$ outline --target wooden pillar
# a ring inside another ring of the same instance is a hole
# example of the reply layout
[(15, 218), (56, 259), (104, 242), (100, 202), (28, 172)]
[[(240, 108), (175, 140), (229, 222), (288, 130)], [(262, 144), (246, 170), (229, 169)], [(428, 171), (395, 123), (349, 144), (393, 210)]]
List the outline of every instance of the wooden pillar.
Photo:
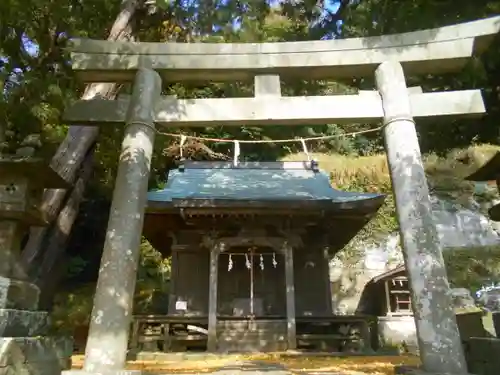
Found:
[(223, 249), (224, 244), (220, 243), (212, 248), (210, 252), (210, 264), (209, 287), (209, 297), (208, 320), (208, 326), (207, 349), (208, 352), (215, 352), (217, 349), (217, 303), (218, 281), (218, 265), (219, 255)]
[(123, 370), (125, 366), (130, 325), (131, 321), (139, 255), (139, 251), (147, 194), (148, 181), (155, 134), (154, 123), (154, 109), (161, 92), (161, 78), (155, 71), (147, 69), (139, 69), (136, 75), (132, 97), (130, 103), (124, 135), (105, 241), (94, 300), (94, 305), (91, 318), (85, 356), (84, 371), (91, 373), (110, 373)]
[(286, 296), (287, 325), (287, 331), (288, 349), (291, 350), (296, 349), (296, 324), (295, 301), (294, 275), (293, 254), (293, 248), (289, 244), (285, 243), (284, 247), (285, 263), (285, 274)]
[(395, 61), (388, 61), (381, 64), (375, 72), (376, 84), (381, 96), (384, 113), (384, 135), (387, 155), (395, 200), (405, 264), (410, 283), (412, 303), (421, 359), (424, 370), (432, 373), (463, 374), (467, 373), (467, 369), (452, 303), (451, 295), (437, 230), (433, 220), (429, 192), (421, 156), (415, 125), (412, 114), (407, 86), (401, 64)]
[(330, 265), (329, 261), (330, 257), (327, 247), (322, 245), (322, 251), (324, 267), (325, 271), (324, 272), (324, 277), (326, 296), (325, 294), (326, 302), (326, 315), (329, 315), (333, 313), (332, 299), (332, 295), (330, 275)]

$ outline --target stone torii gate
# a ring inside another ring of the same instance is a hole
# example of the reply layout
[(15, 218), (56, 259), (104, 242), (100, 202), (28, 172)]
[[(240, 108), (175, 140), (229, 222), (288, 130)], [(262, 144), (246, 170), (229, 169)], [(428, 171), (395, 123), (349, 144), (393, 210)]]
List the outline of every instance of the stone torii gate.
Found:
[[(411, 294), (423, 368), (432, 373), (463, 374), (467, 371), (452, 305), (441, 248), (431, 214), (431, 205), (415, 127), (415, 120), (433, 117), (479, 116), (485, 113), (481, 92), (477, 90), (426, 93), (408, 90), (404, 75), (436, 74), (460, 70), (471, 56), (483, 52), (500, 29), (500, 16), (488, 19), (435, 29), (377, 37), (322, 41), (250, 44), (214, 44), (140, 43), (74, 40), (71, 52), (73, 68), (78, 78), (85, 82), (134, 82), (133, 95), (112, 100), (95, 99), (77, 102), (65, 112), (67, 124), (95, 126), (124, 125), (124, 138), (95, 298), (86, 352), (84, 372), (88, 374), (122, 374), (125, 364), (149, 171), (156, 126), (177, 127), (224, 125), (285, 125), (383, 121), (383, 131), (395, 198), (406, 267), (411, 284)], [(282, 97), (280, 87), (280, 76), (313, 79), (330, 79), (370, 76), (374, 74), (378, 91), (338, 96)], [(162, 82), (210, 81), (252, 80), (256, 83), (254, 98), (181, 99), (160, 96)]]

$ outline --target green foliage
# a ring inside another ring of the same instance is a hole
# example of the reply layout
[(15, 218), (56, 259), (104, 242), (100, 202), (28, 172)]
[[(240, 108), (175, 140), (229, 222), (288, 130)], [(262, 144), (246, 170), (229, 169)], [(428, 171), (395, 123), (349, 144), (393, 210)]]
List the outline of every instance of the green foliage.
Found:
[[(377, 242), (381, 239), (385, 239), (389, 234), (397, 231), (398, 226), (395, 209), (395, 205), (390, 177), (385, 154), (377, 154), (358, 157), (331, 153), (327, 154), (314, 153), (309, 155), (319, 162), (320, 168), (329, 173), (334, 187), (344, 191), (373, 192), (386, 194), (386, 201), (375, 217), (358, 235), (350, 245), (350, 247), (361, 241), (365, 243), (370, 242)], [(482, 166), (500, 147), (485, 144), (470, 147), (466, 149), (453, 149), (443, 156), (432, 154), (424, 155), (423, 160), (430, 189), (433, 194), (457, 204), (465, 203), (472, 198), (479, 201), (484, 200), (491, 200), (499, 195), (495, 188), (482, 195), (474, 194), (473, 183), (463, 179)], [(306, 155), (299, 153), (287, 155), (283, 160), (305, 160)]]
[(56, 295), (52, 312), (51, 313), (51, 327), (54, 332), (67, 333), (72, 333), (75, 327), (88, 325), (93, 307), (93, 297), (95, 290), (95, 283), (85, 285), (81, 285), (75, 290), (62, 292)]
[[(135, 15), (135, 36), (142, 41), (177, 42), (231, 42), (300, 41), (376, 35), (421, 29), (475, 19), (500, 13), (500, 2), (491, 0), (479, 0), (475, 2), (438, 2), (431, 0), (343, 0), (262, 2), (245, 0), (178, 1), (158, 0), (142, 3)], [(105, 39), (120, 7), (120, 1), (28, 0), (1, 0), (0, 8), (0, 129), (7, 130), (8, 150), (12, 150), (27, 134), (41, 133), (43, 141), (42, 155), (49, 160), (69, 129), (60, 119), (63, 109), (83, 92), (83, 86), (75, 80), (69, 68), (65, 47), (68, 38), (76, 36)], [(475, 164), (463, 164), (452, 150), (458, 148), (467, 153), (466, 147), (480, 143), (498, 143), (500, 102), (500, 51), (497, 40), (484, 56), (471, 62), (461, 74), (438, 76), (408, 77), (408, 85), (420, 85), (427, 91), (472, 88), (482, 88), (489, 115), (481, 119), (454, 121), (445, 125), (437, 121), (418, 127), (422, 150), (427, 154), (426, 167), (432, 192), (459, 200), (471, 197), (472, 185), (461, 179)], [(343, 134), (369, 129), (367, 124), (300, 126), (286, 126), (222, 128), (216, 124), (208, 128), (170, 130), (201, 136), (228, 139), (276, 139), (331, 135), (340, 137), (307, 145), (309, 149), (322, 154), (334, 154), (334, 168), (326, 167), (330, 171), (333, 185), (341, 189), (356, 191), (375, 191), (387, 194), (387, 201), (376, 217), (360, 234), (358, 239), (375, 241), (397, 228), (385, 157), (378, 154), (383, 151), (381, 134), (377, 132), (348, 138)], [(110, 127), (101, 131), (95, 151), (95, 167), (91, 190), (86, 199), (97, 201), (111, 197), (123, 129)], [(309, 81), (288, 78), (283, 80), (283, 95), (311, 95), (355, 93), (359, 89), (373, 89), (373, 80)], [(254, 88), (247, 82), (220, 83), (212, 82), (207, 84), (173, 85), (164, 88), (164, 93), (186, 98), (234, 97), (251, 96)], [(143, 258), (138, 283), (139, 289), (150, 290), (137, 298), (137, 305), (146, 308), (158, 283), (167, 289), (168, 264), (143, 243)], [(301, 144), (243, 145), (242, 156), (249, 160), (274, 160), (301, 151)], [(158, 135), (153, 160), (151, 186), (162, 184), (165, 166), (171, 166), (171, 147), (175, 142), (167, 137)], [(231, 143), (208, 145), (215, 152), (228, 156), (232, 153)], [(83, 296), (67, 296), (68, 306), (78, 305)], [(72, 274), (80, 272), (84, 264), (75, 260), (70, 268)], [(192, 146), (194, 157), (202, 149)], [(321, 167), (328, 166), (329, 161), (320, 161)], [(124, 85), (121, 92), (129, 90), (131, 85)], [(84, 307), (74, 310), (77, 316)], [(0, 142), (4, 141), (0, 130)]]
[(11, 146), (18, 144), (27, 134), (41, 133), (45, 141), (42, 153), (49, 156), (60, 141), (64, 131), (60, 124), (59, 118), (65, 106), (78, 92), (78, 86), (74, 80), (68, 66), (68, 61), (64, 48), (67, 36), (88, 36), (96, 38), (103, 38), (110, 21), (117, 12), (119, 3), (94, 1), (86, 2), (84, 6), (75, 2), (66, 0), (45, 1), (41, 0), (7, 0), (0, 3), (0, 59), (0, 87), (3, 93), (0, 97), (0, 123), (4, 129), (9, 131), (9, 141)]
[(70, 259), (67, 268), (67, 277), (70, 278), (75, 276), (81, 273), (85, 268), (88, 264), (88, 261), (84, 260), (83, 258), (79, 256), (75, 256)]
[[(482, 0), (471, 5), (467, 3), (458, 6), (451, 2), (438, 3), (429, 0), (397, 1), (388, 2), (384, 0), (300, 2), (286, 0), (272, 6), (265, 2), (218, 0), (206, 2), (184, 2), (160, 0), (147, 3), (151, 6), (148, 11), (138, 13), (138, 34), (143, 41), (174, 41), (247, 42), (305, 40), (336, 37), (363, 36), (409, 31), (480, 18), (499, 13), (499, 2)], [(8, 127), (14, 131), (14, 140), (20, 140), (26, 132), (41, 131), (50, 143), (60, 141), (61, 132), (53, 127), (58, 126), (62, 108), (81, 91), (69, 71), (63, 49), (67, 36), (83, 36), (95, 38), (104, 38), (118, 10), (119, 2), (89, 1), (84, 5), (67, 0), (46, 1), (42, 0), (6, 0), (0, 6), (0, 55), (9, 57), (0, 66), (0, 81), (7, 91), (0, 109)], [(486, 69), (479, 63), (474, 63), (458, 77), (425, 77), (414, 82), (433, 89), (442, 88), (485, 87), (489, 101), (495, 98), (499, 54), (493, 50), (488, 56)], [(436, 141), (446, 142), (437, 149), (450, 148), (450, 142), (460, 141), (451, 148), (475, 140), (495, 140), (498, 131), (489, 127), (465, 126), (456, 122), (452, 128), (429, 126), (425, 129), (424, 149), (437, 146)], [(330, 134), (333, 123), (322, 127), (271, 128), (231, 129), (224, 131), (227, 136), (240, 136), (247, 139), (267, 137), (304, 136), (310, 132), (317, 134)], [(341, 93), (360, 87), (373, 87), (371, 83), (363, 81), (340, 82), (306, 82), (294, 80), (285, 82), (285, 93), (310, 94), (335, 91)], [(251, 90), (250, 86), (237, 83), (205, 85), (195, 88), (202, 97), (225, 96), (238, 96)], [(362, 153), (380, 143), (380, 139), (361, 138), (357, 144), (349, 146), (326, 145), (330, 150)], [(456, 133), (460, 139), (446, 137), (436, 138), (431, 135)], [(38, 46), (38, 52), (26, 47), (27, 38)], [(170, 90), (182, 96), (185, 89), (174, 85)], [(210, 136), (221, 129), (204, 129), (200, 133)], [(249, 157), (263, 157), (261, 150), (248, 152)], [(280, 155), (275, 149), (264, 152), (270, 158)], [(335, 3), (341, 4), (337, 12), (329, 11)], [(240, 26), (233, 28), (235, 18)], [(338, 27), (338, 20), (342, 20), (342, 26)]]
[(478, 290), (481, 286), (495, 282), (500, 282), (500, 247), (491, 247), (446, 249), (443, 253), (447, 267), (449, 282), (454, 287), (462, 287), (471, 290)]
[(155, 301), (155, 297), (159, 295), (167, 296), (170, 277), (171, 267), (170, 258), (165, 258), (149, 244), (147, 240), (143, 239), (141, 246), (141, 255), (140, 264), (137, 275), (136, 295), (134, 305), (136, 311), (147, 311), (153, 307)]
[[(390, 2), (383, 0), (299, 2), (286, 0), (277, 3), (229, 0), (199, 1), (186, 2), (160, 0), (148, 2), (137, 14), (137, 34), (142, 41), (209, 42), (242, 42), (314, 40), (324, 38), (379, 35), (383, 33), (402, 32), (475, 19), (499, 13), (499, 2), (482, 0), (471, 5), (467, 3), (459, 5), (449, 2), (437, 3), (429, 0), (395, 1)], [(74, 79), (68, 68), (64, 47), (68, 37), (79, 36), (104, 39), (117, 12), (120, 2), (89, 1), (84, 5), (68, 0), (57, 0), (49, 2), (42, 0), (5, 0), (0, 6), (0, 56), (8, 57), (0, 63), (0, 82), (6, 93), (0, 100), (0, 117), (4, 126), (12, 131), (11, 144), (18, 143), (27, 134), (41, 131), (44, 141), (44, 156), (49, 157), (68, 129), (58, 121), (64, 107), (81, 93), (82, 88)], [(484, 59), (473, 61), (463, 73), (452, 77), (409, 77), (409, 83), (422, 85), (426, 90), (483, 87), (491, 115), (481, 121), (481, 126), (464, 121), (445, 126), (428, 125), (420, 129), (423, 151), (441, 151), (479, 141), (497, 141), (498, 131), (495, 114), (498, 109), (498, 70), (500, 58), (497, 48), (493, 47)], [(325, 124), (321, 126), (219, 128), (182, 129), (189, 133), (208, 137), (254, 139), (275, 139), (337, 134), (366, 129), (366, 124), (337, 125)], [(108, 129), (101, 132), (97, 148), (95, 183), (103, 187), (103, 192), (108, 195), (113, 183), (121, 140), (121, 129)], [(373, 82), (362, 80), (338, 82), (285, 79), (283, 83), (284, 95), (311, 95), (353, 93), (359, 88), (373, 88)], [(193, 85), (173, 85), (165, 89), (166, 93), (186, 97), (223, 97), (252, 95), (252, 86), (246, 82)], [(380, 134), (348, 138), (338, 138), (309, 145), (314, 151), (367, 155), (380, 152), (382, 144)], [(300, 143), (290, 145), (244, 145), (241, 155), (250, 160), (272, 160), (300, 150)], [(152, 182), (156, 183), (165, 165), (164, 149), (171, 145), (172, 139), (158, 136)], [(229, 144), (213, 145), (214, 151), (229, 154), (233, 151)], [(38, 46), (38, 51), (27, 48), (26, 39)], [(234, 20), (238, 20), (238, 27), (234, 28)]]
[[(164, 304), (168, 297), (168, 288), (170, 276), (170, 258), (164, 258), (143, 238), (140, 249), (140, 257), (137, 278), (136, 290), (134, 300), (134, 311), (137, 313), (144, 313), (156, 308), (155, 302)], [(62, 290), (56, 297), (51, 317), (53, 330), (57, 332), (73, 332), (75, 327), (88, 325), (92, 310), (93, 304), (93, 298), (96, 286), (94, 282), (84, 285), (80, 285), (70, 290)], [(83, 263), (77, 257), (74, 261), (74, 272), (79, 272)], [(161, 300), (158, 302), (154, 299), (159, 297)]]

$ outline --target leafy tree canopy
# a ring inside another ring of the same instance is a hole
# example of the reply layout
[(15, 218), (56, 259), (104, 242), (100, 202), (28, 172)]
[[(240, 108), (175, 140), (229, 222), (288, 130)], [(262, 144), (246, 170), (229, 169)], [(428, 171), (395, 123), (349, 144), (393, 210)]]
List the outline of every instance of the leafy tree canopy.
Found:
[[(377, 35), (429, 28), (482, 18), (500, 13), (500, 0), (478, 0), (471, 2), (420, 0), (283, 0), (279, 1), (231, 0), (137, 0), (133, 19), (134, 37), (141, 41), (178, 42), (233, 42), (300, 41)], [(10, 151), (29, 134), (40, 133), (44, 142), (40, 154), (49, 160), (66, 135), (68, 128), (60, 119), (65, 106), (82, 95), (84, 87), (73, 78), (64, 47), (70, 37), (107, 38), (124, 1), (80, 0), (1, 0), (0, 6), (0, 124), (3, 130), (0, 135), (5, 150)], [(463, 72), (449, 76), (408, 77), (409, 84), (422, 86), (427, 90), (482, 88), (489, 115), (481, 119), (456, 121), (444, 124), (437, 122), (418, 128), (423, 152), (442, 154), (451, 149), (484, 142), (497, 143), (499, 135), (500, 53), (498, 39), (485, 55), (472, 61)], [(273, 139), (343, 134), (368, 129), (367, 124), (352, 124), (345, 126), (326, 124), (320, 126), (286, 126), (226, 128), (179, 129), (188, 134), (227, 139)], [(109, 197), (115, 175), (122, 130), (109, 128), (101, 131), (95, 149), (94, 172), (85, 203), (94, 202), (82, 206), (83, 211), (96, 206), (95, 202)], [(368, 133), (355, 137), (341, 137), (308, 145), (310, 150), (317, 152), (334, 152), (347, 155), (370, 155), (383, 150), (380, 133)], [(326, 93), (351, 93), (358, 89), (373, 88), (373, 80), (348, 80), (340, 82), (295, 80), (283, 82), (285, 95), (308, 95)], [(175, 94), (181, 97), (232, 97), (252, 95), (252, 87), (244, 82), (212, 83), (201, 86), (173, 84), (165, 89), (165, 94)], [(301, 149), (301, 144), (243, 145), (241, 155), (250, 160), (274, 160)], [(155, 150), (153, 184), (161, 182), (163, 171), (178, 155), (177, 141), (160, 135)], [(233, 153), (231, 143), (201, 145), (193, 141), (189, 146), (193, 158), (212, 158)], [(89, 221), (79, 220), (78, 227), (90, 226)], [(131, 88), (125, 85), (119, 89), (125, 92)]]

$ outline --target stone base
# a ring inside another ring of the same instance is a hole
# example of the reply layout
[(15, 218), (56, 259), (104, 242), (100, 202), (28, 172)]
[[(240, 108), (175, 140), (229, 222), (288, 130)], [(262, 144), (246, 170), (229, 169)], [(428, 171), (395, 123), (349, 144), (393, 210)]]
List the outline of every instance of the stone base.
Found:
[(0, 308), (4, 308), (26, 310), (37, 310), (39, 298), (40, 291), (37, 285), (31, 283), (26, 281), (16, 280), (0, 276)]
[(42, 336), (47, 334), (48, 326), (48, 312), (5, 309), (0, 309), (0, 338), (5, 337), (25, 337)]
[(53, 338), (51, 337), (9, 338), (4, 337), (0, 339), (0, 375), (58, 375), (63, 370), (71, 367), (72, 341), (70, 338)]
[(230, 320), (226, 321), (217, 321), (217, 352), (222, 353), (280, 352), (286, 350), (288, 346), (287, 337), (287, 324), (286, 320), (259, 320), (252, 322), (245, 320)]
[(500, 338), (500, 312), (498, 311), (496, 311), (492, 313), (492, 317), (493, 323), (497, 338)]
[(406, 348), (410, 354), (418, 354), (418, 342), (416, 334), (416, 330), (415, 321), (413, 316), (387, 316), (383, 317), (379, 317), (377, 322), (378, 344), (380, 348), (391, 347)]
[(500, 374), (500, 339), (485, 337), (473, 337), (469, 339), (467, 347), (466, 355), (469, 371), (477, 374), (486, 375), (496, 375)]

